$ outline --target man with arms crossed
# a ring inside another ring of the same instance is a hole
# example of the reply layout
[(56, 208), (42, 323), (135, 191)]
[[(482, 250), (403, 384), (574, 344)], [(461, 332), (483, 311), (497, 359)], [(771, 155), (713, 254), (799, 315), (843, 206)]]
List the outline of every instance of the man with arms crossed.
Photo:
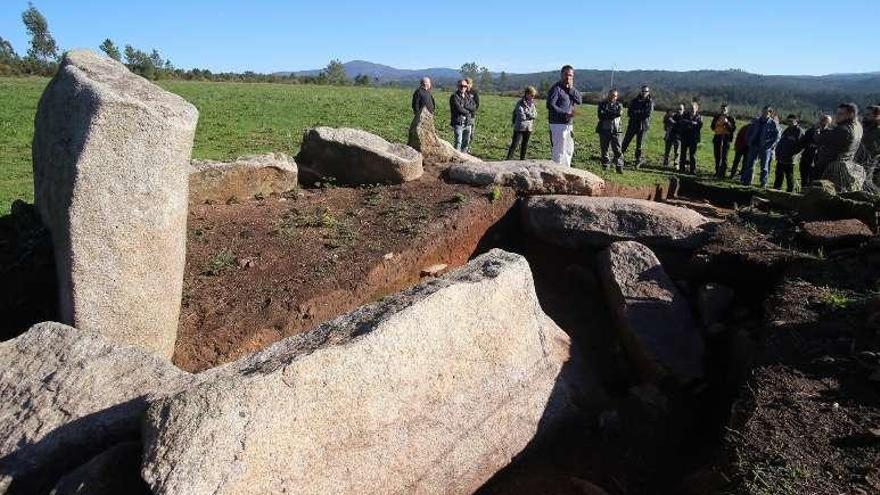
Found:
[(575, 106), (582, 103), (582, 96), (575, 86), (574, 81), (574, 68), (567, 64), (561, 70), (561, 80), (551, 88), (547, 96), (546, 106), (547, 106), (551, 134), (552, 154), (552, 160), (558, 164), (565, 166), (571, 166), (574, 150), (573, 127), (572, 123), (575, 112)]

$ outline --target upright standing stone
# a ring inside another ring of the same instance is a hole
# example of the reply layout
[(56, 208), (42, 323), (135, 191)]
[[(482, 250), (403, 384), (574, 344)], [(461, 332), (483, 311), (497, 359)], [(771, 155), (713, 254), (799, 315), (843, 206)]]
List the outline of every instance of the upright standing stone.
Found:
[(66, 54), (57, 73), (45, 90), (37, 110), (33, 148), (35, 202), (53, 238), (59, 280), (61, 317), (63, 321), (83, 330), (102, 331), (116, 341), (141, 346), (164, 356), (172, 356), (178, 323), (185, 255), (189, 160), (199, 113), (190, 103), (129, 72), (123, 64), (87, 51), (72, 51)]
[(440, 138), (437, 133), (435, 125), (434, 115), (425, 108), (421, 113), (414, 116), (409, 130), (408, 145), (421, 152), (425, 163), (431, 165), (477, 161), (482, 161), (469, 154), (456, 150), (452, 144)]

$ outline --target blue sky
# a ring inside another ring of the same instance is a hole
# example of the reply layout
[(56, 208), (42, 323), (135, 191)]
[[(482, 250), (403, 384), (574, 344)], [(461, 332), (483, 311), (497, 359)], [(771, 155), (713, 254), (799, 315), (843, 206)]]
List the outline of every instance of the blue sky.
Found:
[[(35, 5), (47, 16), (51, 30), (62, 48), (95, 48), (107, 36), (121, 46), (129, 44), (148, 51), (154, 47), (181, 68), (269, 72), (323, 67), (331, 58), (368, 60), (402, 68), (459, 67), (463, 62), (475, 61), (496, 71), (523, 72), (554, 70), (566, 62), (582, 68), (651, 69), (689, 70), (739, 68), (764, 74), (815, 74), (880, 71), (880, 38), (876, 27), (880, 14), (880, 0), (783, 1), (765, 0), (712, 1), (542, 2), (422, 2), (391, 0), (364, 2), (329, 0), (312, 2), (204, 0), (36, 0)], [(27, 1), (0, 0), (0, 32), (21, 55), (27, 50), (27, 37), (19, 16)]]

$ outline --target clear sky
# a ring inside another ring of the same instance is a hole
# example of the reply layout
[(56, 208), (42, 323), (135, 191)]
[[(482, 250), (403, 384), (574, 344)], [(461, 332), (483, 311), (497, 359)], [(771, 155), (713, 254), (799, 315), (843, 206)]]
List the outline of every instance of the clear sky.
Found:
[[(765, 74), (815, 74), (880, 71), (880, 0), (825, 0), (643, 1), (639, 0), (591, 2), (565, 1), (448, 2), (323, 0), (300, 2), (273, 0), (35, 0), (35, 4), (49, 20), (50, 29), (62, 48), (94, 48), (108, 36), (121, 47), (128, 44), (147, 51), (155, 47), (178, 67), (265, 72), (321, 68), (332, 58), (368, 60), (401, 68), (456, 67), (473, 60), (495, 71), (522, 72), (554, 70), (566, 62), (581, 68), (658, 69), (676, 70), (737, 68)], [(19, 16), (28, 3), (21, 0), (0, 0), (0, 33), (21, 55), (27, 50), (27, 37)]]

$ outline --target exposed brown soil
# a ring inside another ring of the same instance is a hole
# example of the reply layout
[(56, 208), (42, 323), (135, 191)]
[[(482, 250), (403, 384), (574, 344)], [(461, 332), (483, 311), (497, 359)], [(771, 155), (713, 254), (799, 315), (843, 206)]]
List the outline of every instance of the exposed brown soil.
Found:
[(502, 220), (516, 203), (514, 191), (499, 188), (493, 198), (492, 190), (442, 182), (436, 169), (429, 169), (423, 179), (397, 186), (307, 189), (287, 198), (270, 198), (238, 204), (197, 206), (191, 209), (183, 302), (174, 363), (187, 370), (200, 371), (244, 356), (286, 336), (297, 334), (364, 304), (418, 282), (423, 268), (442, 263), (451, 268), (463, 265), (482, 245), (497, 244), (496, 232), (506, 226)]
[(856, 252), (827, 259), (813, 259), (799, 263), (787, 270), (784, 278), (767, 301), (764, 326), (759, 329), (758, 364), (734, 409), (726, 440), (730, 460), (729, 476), (733, 481), (732, 493), (749, 494), (780, 493), (880, 493), (880, 298), (880, 247), (868, 246)]

